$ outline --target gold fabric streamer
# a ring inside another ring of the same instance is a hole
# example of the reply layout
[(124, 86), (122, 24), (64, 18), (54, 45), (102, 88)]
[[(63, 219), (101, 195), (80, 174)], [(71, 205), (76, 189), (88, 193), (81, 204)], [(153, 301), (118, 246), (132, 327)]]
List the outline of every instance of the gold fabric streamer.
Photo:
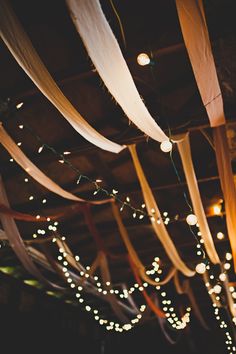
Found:
[(215, 149), (218, 168), (220, 179), (221, 187), (223, 194), (225, 202), (226, 221), (227, 229), (233, 257), (235, 272), (236, 270), (236, 191), (230, 158), (230, 154), (227, 139), (225, 125), (220, 127), (214, 128), (213, 132)]
[(187, 50), (198, 87), (203, 103), (205, 107), (212, 127), (216, 127), (220, 125), (225, 124), (225, 120), (221, 90), (219, 84), (210, 41), (202, 0), (176, 0), (176, 5), (182, 32), (185, 44)]
[[(161, 215), (150, 187), (147, 181), (138, 158), (135, 145), (130, 145), (129, 148), (133, 161), (134, 165), (141, 187), (146, 206), (148, 214), (153, 215), (152, 210), (156, 211), (154, 214), (156, 221), (151, 220), (152, 226), (154, 230), (156, 235), (161, 242), (168, 256), (172, 262), (175, 267), (185, 275), (189, 277), (194, 276), (195, 272), (188, 268), (185, 264), (180, 257), (178, 252), (168, 233), (168, 232), (161, 217)], [(159, 218), (160, 222), (159, 225), (156, 220)]]
[(55, 82), (49, 73), (38, 55), (31, 42), (18, 20), (7, 0), (0, 0), (0, 34), (4, 42), (18, 63), (39, 89), (58, 110), (77, 132), (90, 142), (102, 149), (116, 153), (120, 152), (124, 147), (117, 144), (107, 139), (90, 126), (64, 95)]
[(215, 264), (220, 263), (220, 260), (216, 250), (210, 230), (208, 224), (204, 209), (203, 207), (199, 190), (192, 160), (190, 147), (189, 136), (190, 135), (186, 134), (183, 139), (178, 140), (177, 143), (178, 148), (181, 158), (186, 179), (188, 188), (192, 203), (195, 215), (196, 215), (201, 233), (203, 238), (206, 251), (211, 261)]

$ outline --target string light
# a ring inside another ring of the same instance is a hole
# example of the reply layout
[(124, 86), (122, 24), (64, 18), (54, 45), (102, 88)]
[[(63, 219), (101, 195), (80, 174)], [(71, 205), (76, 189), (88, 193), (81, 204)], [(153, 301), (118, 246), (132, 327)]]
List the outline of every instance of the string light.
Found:
[(165, 140), (167, 141), (163, 141), (160, 145), (160, 149), (164, 152), (167, 153), (172, 151), (172, 144), (170, 140)]
[(144, 66), (149, 65), (151, 61), (149, 56), (147, 55), (149, 54), (144, 53), (140, 53), (137, 57), (137, 61), (139, 65)]
[(225, 236), (224, 235), (222, 232), (218, 232), (217, 234), (217, 238), (220, 240), (224, 239)]
[(186, 222), (191, 226), (193, 226), (197, 224), (197, 219), (196, 215), (192, 214), (189, 214), (186, 218)]
[(217, 204), (213, 205), (213, 209), (212, 207), (214, 215), (220, 215), (221, 214), (222, 206), (220, 204)]
[(21, 102), (17, 104), (16, 107), (18, 109), (20, 109), (23, 105), (25, 103)]
[(204, 274), (206, 270), (206, 266), (205, 263), (200, 263), (196, 265), (195, 269), (198, 274)]

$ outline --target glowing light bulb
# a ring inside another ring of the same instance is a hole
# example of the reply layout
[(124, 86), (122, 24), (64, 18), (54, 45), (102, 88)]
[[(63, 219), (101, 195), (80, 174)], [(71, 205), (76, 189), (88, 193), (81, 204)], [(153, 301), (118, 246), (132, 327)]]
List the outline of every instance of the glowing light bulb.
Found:
[(192, 214), (189, 214), (186, 219), (186, 222), (191, 226), (196, 225), (197, 223), (197, 219), (196, 215)]
[(168, 140), (164, 141), (163, 141), (160, 146), (160, 149), (164, 152), (166, 153), (171, 151), (172, 149), (172, 143)]
[(206, 265), (204, 263), (200, 263), (196, 265), (195, 269), (198, 274), (204, 274), (206, 270)]
[(137, 61), (139, 65), (144, 66), (148, 65), (149, 63), (150, 65), (150, 59), (148, 55), (149, 54), (144, 53), (140, 53), (137, 57)]
[(222, 281), (225, 281), (226, 279), (226, 274), (222, 273), (219, 275), (219, 279)]
[(17, 107), (15, 108), (20, 109), (23, 105), (25, 103), (21, 102), (15, 106)]
[(220, 240), (224, 239), (224, 234), (222, 232), (218, 232), (217, 234), (217, 238)]
[(230, 263), (225, 263), (224, 266), (225, 269), (228, 270), (229, 270), (231, 266)]
[(218, 294), (221, 292), (222, 288), (221, 286), (217, 284), (218, 285), (213, 286), (215, 287), (213, 288), (215, 293)]
[(213, 205), (213, 211), (214, 215), (220, 215), (221, 213), (222, 206), (218, 204), (214, 204), (216, 205)]
[(232, 258), (232, 254), (228, 252), (226, 254), (226, 260), (230, 261)]

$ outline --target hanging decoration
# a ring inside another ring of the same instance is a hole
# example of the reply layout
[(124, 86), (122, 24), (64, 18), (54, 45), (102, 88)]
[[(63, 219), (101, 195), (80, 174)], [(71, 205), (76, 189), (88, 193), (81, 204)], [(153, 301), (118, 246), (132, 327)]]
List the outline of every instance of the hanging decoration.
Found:
[(208, 225), (204, 209), (203, 207), (199, 190), (192, 160), (189, 139), (189, 135), (187, 134), (182, 138), (177, 141), (177, 145), (181, 158), (189, 192), (191, 199), (193, 207), (194, 212), (196, 216), (199, 227), (206, 251), (209, 257), (213, 264), (221, 263), (214, 245), (213, 239)]
[[(15, 253), (29, 273), (33, 275), (38, 279), (45, 283), (51, 287), (63, 290), (62, 288), (53, 283), (49, 281), (44, 277), (36, 266), (32, 261), (30, 257), (27, 252), (27, 250), (21, 237), (17, 227), (12, 217), (8, 215), (0, 214), (0, 219), (4, 229), (9, 241), (10, 245)], [(9, 203), (3, 184), (1, 177), (0, 179), (0, 202), (9, 207)]]
[(153, 214), (153, 219), (151, 219), (151, 222), (156, 235), (160, 240), (168, 256), (172, 262), (175, 267), (179, 270), (185, 275), (189, 277), (194, 276), (195, 272), (188, 268), (181, 259), (175, 246), (170, 237), (161, 217), (161, 215), (153, 195), (150, 186), (149, 186), (145, 176), (138, 158), (135, 145), (130, 145), (129, 150), (131, 154), (136, 172), (140, 183), (143, 195), (147, 210), (149, 214)]
[(185, 44), (190, 60), (195, 77), (201, 97), (212, 127), (216, 127), (226, 123), (223, 109), (223, 103), (221, 91), (219, 84), (210, 41), (205, 15), (202, 0), (176, 0), (176, 5), (181, 28)]
[(210, 40), (202, 0), (176, 0), (177, 10), (185, 43), (198, 87), (202, 100), (207, 112), (210, 123), (213, 128), (214, 143), (215, 147), (217, 163), (221, 185), (224, 197), (226, 209), (226, 216), (227, 228), (233, 254), (235, 271), (236, 269), (236, 195), (236, 190), (233, 177), (228, 144), (224, 126), (226, 122), (223, 107), (222, 95), (218, 80), (214, 59), (212, 53)]
[(90, 57), (101, 78), (110, 92), (127, 116), (129, 120), (133, 122), (136, 126), (148, 136), (159, 142), (168, 141), (169, 139), (151, 116), (144, 104), (137, 90), (130, 72), (122, 54), (118, 43), (106, 19), (98, 0), (66, 0), (75, 26), (82, 39)]
[(18, 63), (39, 89), (58, 110), (77, 132), (90, 142), (102, 149), (115, 153), (119, 153), (124, 147), (117, 144), (109, 140), (100, 134), (93, 128), (86, 121), (63, 94), (49, 73), (38, 55), (31, 42), (14, 13), (7, 0), (0, 1), (0, 34), (4, 42)]

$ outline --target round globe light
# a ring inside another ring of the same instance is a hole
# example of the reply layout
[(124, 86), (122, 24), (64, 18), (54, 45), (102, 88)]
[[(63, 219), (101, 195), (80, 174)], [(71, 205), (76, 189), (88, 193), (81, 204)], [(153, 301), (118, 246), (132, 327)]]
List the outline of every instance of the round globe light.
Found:
[(204, 263), (200, 263), (196, 265), (195, 269), (198, 274), (204, 274), (206, 270), (206, 265)]
[(214, 291), (216, 294), (220, 294), (221, 293), (222, 287), (221, 286), (217, 284), (218, 285), (215, 285), (213, 289), (214, 289)]
[(137, 57), (137, 61), (139, 65), (144, 66), (148, 65), (149, 63), (150, 65), (150, 56), (149, 58), (148, 54), (144, 53), (140, 53)]
[(189, 214), (186, 219), (187, 223), (191, 226), (196, 225), (198, 220), (197, 219), (196, 215), (192, 214)]
[(167, 140), (165, 141), (163, 141), (160, 146), (161, 150), (166, 153), (168, 153), (168, 152), (172, 151), (172, 149), (173, 145), (172, 145), (171, 141)]

